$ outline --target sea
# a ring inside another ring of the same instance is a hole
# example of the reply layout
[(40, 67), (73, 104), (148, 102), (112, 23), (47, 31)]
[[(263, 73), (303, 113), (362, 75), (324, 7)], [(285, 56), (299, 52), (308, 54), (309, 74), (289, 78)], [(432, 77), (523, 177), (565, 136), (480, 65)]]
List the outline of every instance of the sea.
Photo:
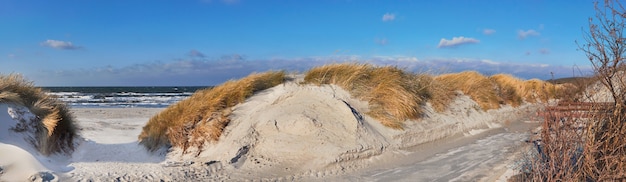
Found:
[(43, 90), (63, 101), (73, 108), (164, 108), (189, 97), (198, 90), (212, 88), (209, 86), (190, 86), (186, 87), (42, 87)]

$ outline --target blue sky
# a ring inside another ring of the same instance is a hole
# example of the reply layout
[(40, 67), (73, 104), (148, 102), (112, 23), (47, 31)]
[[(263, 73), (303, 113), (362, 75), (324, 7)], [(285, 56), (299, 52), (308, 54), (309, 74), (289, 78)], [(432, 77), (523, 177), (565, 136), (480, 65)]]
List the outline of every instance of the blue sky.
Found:
[(588, 25), (588, 18), (594, 15), (593, 2), (581, 0), (563, 1), (521, 0), (465, 1), (457, 0), (423, 1), (324, 0), (316, 1), (288, 0), (281, 1), (239, 0), (66, 0), (45, 1), (25, 0), (0, 0), (0, 74), (20, 73), (42, 86), (85, 86), (212, 85), (257, 72), (271, 70), (304, 71), (311, 67), (335, 62), (366, 62), (379, 65), (396, 65), (409, 71), (437, 73), (477, 70), (485, 74), (508, 73), (523, 78), (550, 78), (552, 72), (558, 77), (572, 76), (576, 66), (586, 72), (590, 66), (582, 52), (578, 51), (576, 41), (583, 41), (583, 31)]

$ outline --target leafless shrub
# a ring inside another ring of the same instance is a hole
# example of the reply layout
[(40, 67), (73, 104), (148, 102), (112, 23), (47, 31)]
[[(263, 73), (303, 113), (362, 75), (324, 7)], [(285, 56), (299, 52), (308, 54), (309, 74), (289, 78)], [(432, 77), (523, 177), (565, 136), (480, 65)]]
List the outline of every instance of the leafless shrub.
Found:
[(550, 181), (626, 181), (626, 92), (622, 89), (626, 88), (624, 56), (626, 49), (625, 39), (623, 35), (625, 26), (626, 12), (620, 1), (612, 0), (606, 0), (601, 3), (595, 2), (596, 13), (595, 18), (590, 18), (589, 29), (584, 37), (585, 43), (579, 45), (580, 49), (585, 53), (593, 66), (596, 77), (605, 88), (614, 102), (605, 103), (595, 102), (592, 98), (590, 104), (580, 104), (574, 108), (565, 108), (550, 110), (545, 113), (546, 118), (542, 127), (540, 144), (537, 148), (538, 155), (531, 160), (531, 170), (515, 180)]

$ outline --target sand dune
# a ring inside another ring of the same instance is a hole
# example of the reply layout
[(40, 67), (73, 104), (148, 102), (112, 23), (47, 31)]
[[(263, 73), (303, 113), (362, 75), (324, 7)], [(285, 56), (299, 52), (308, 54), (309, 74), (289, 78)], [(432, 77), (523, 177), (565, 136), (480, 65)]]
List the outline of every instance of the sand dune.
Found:
[[(126, 181), (233, 180), (256, 179), (281, 180), (303, 180), (344, 179), (335, 177), (353, 174), (383, 163), (398, 163), (397, 157), (407, 157), (406, 153), (410, 153), (426, 143), (454, 136), (469, 137), (494, 128), (498, 128), (509, 122), (514, 122), (533, 113), (534, 105), (523, 105), (517, 108), (507, 106), (496, 110), (482, 111), (474, 101), (460, 93), (445, 112), (437, 113), (428, 104), (424, 106), (425, 114), (420, 121), (406, 121), (402, 130), (388, 128), (366, 115), (368, 103), (352, 98), (350, 94), (339, 87), (331, 85), (315, 86), (288, 82), (261, 92), (233, 108), (232, 121), (225, 129), (219, 141), (205, 146), (201, 154), (191, 150), (184, 154), (178, 149), (150, 153), (137, 143), (137, 137), (150, 117), (162, 109), (72, 109), (80, 126), (78, 146), (72, 156), (60, 157), (41, 157), (27, 145), (12, 144), (18, 137), (3, 132), (0, 157), (9, 158), (7, 145), (11, 145), (16, 150), (23, 150), (20, 164), (33, 164), (22, 174), (12, 173), (15, 169), (8, 160), (0, 160), (3, 171), (2, 179), (25, 179), (41, 171), (63, 181), (82, 181), (89, 180), (102, 181), (117, 180)], [(12, 106), (4, 104), (0, 109), (2, 124), (14, 120), (5, 112)], [(0, 129), (5, 130), (9, 125), (4, 124)]]
[(69, 157), (61, 154), (56, 154), (49, 156), (41, 155), (35, 147), (30, 143), (34, 141), (36, 133), (28, 131), (24, 132), (15, 132), (14, 130), (20, 121), (24, 121), (30, 125), (39, 119), (26, 108), (20, 105), (0, 103), (0, 134), (0, 181), (22, 181), (25, 179), (57, 179), (55, 172), (67, 172), (72, 170), (73, 168), (67, 165)]
[[(294, 83), (286, 83), (261, 92), (234, 108), (231, 122), (226, 128), (219, 141), (205, 146), (199, 156), (194, 150), (184, 154), (179, 150), (175, 149), (168, 154), (166, 160), (156, 165), (150, 164), (148, 168), (152, 173), (142, 172), (130, 179), (139, 179), (150, 174), (161, 173), (165, 179), (192, 179), (196, 180), (219, 179), (241, 180), (246, 179), (264, 179), (273, 180), (322, 179), (351, 174), (357, 171), (366, 169), (376, 163), (384, 163), (402, 155), (397, 154), (409, 152), (423, 144), (456, 135), (468, 136), (502, 126), (507, 122), (514, 122), (533, 113), (533, 105), (524, 105), (519, 108), (506, 107), (497, 110), (483, 111), (468, 97), (460, 94), (453, 102), (448, 110), (442, 113), (437, 113), (429, 106), (425, 106), (425, 118), (419, 121), (406, 121), (404, 130), (398, 130), (385, 127), (374, 119), (362, 113), (367, 112), (367, 103), (353, 98), (341, 88), (330, 85), (321, 86), (301, 85)], [(106, 179), (113, 176), (87, 177), (79, 177), (80, 172), (75, 172), (74, 177), (81, 179)], [(168, 171), (176, 171), (170, 175)], [(84, 164), (83, 168), (90, 168)]]

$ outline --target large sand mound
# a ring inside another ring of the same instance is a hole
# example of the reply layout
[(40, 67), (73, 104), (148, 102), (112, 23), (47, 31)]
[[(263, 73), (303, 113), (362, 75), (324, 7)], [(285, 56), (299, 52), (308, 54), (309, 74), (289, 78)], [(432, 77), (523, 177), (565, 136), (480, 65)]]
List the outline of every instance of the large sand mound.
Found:
[(268, 177), (304, 173), (312, 169), (327, 170), (332, 171), (354, 167), (354, 161), (363, 160), (382, 153), (389, 144), (388, 139), (378, 131), (383, 128), (381, 124), (360, 113), (367, 108), (367, 104), (350, 98), (350, 94), (335, 86), (300, 86), (294, 83), (288, 83), (267, 90), (256, 95), (243, 104), (234, 108), (231, 122), (218, 142), (205, 148), (200, 156), (209, 160), (220, 161), (223, 166), (262, 174), (266, 173)]
[[(341, 173), (365, 167), (369, 164), (414, 146), (457, 134), (469, 135), (486, 128), (497, 127), (506, 122), (528, 114), (519, 108), (506, 107), (496, 110), (484, 111), (467, 96), (459, 94), (448, 109), (442, 113), (436, 113), (429, 105), (423, 106), (426, 112), (420, 121), (405, 121), (404, 130), (392, 129), (384, 126), (374, 119), (364, 114), (368, 111), (368, 103), (352, 98), (349, 93), (337, 86), (332, 85), (312, 86), (289, 82), (261, 92), (233, 108), (232, 121), (225, 129), (219, 141), (205, 146), (200, 154), (191, 152), (182, 156), (180, 149), (169, 154), (171, 160), (194, 161), (211, 166), (219, 171), (225, 172), (231, 177), (237, 179), (252, 174), (257, 178), (279, 179), (285, 177), (294, 178), (312, 176), (317, 177)], [(529, 106), (524, 104), (522, 108)]]

